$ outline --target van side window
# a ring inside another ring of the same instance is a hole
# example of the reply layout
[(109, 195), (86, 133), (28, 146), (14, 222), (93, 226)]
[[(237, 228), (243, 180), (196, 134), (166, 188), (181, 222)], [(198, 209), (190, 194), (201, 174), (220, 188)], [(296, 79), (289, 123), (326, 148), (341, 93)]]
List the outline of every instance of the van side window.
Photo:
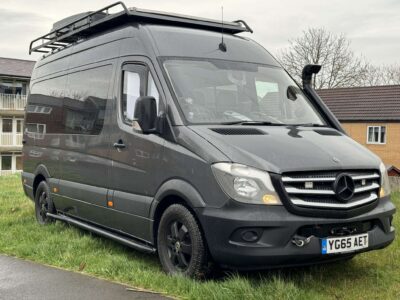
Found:
[(157, 111), (158, 109), (159, 97), (159, 93), (156, 86), (153, 78), (147, 66), (142, 65), (127, 65), (125, 70), (123, 72), (123, 86), (121, 104), (121, 108), (122, 118), (125, 123), (131, 125), (134, 118), (134, 112), (136, 101), (139, 97), (144, 96), (152, 96), (156, 99), (157, 105)]
[(158, 112), (159, 98), (159, 94), (153, 78), (150, 72), (148, 72), (148, 79), (147, 94), (148, 96), (152, 96), (155, 98), (157, 105), (157, 110)]
[(107, 101), (109, 85), (112, 72), (112, 67), (109, 65), (87, 70), (75, 72), (68, 75), (68, 84), (63, 104), (65, 133), (97, 135), (102, 131), (104, 120)]
[(28, 133), (84, 134), (95, 135), (99, 135), (103, 127), (109, 85), (112, 75), (112, 66), (108, 65), (72, 73), (58, 77), (45, 80), (34, 84), (32, 88), (26, 115), (26, 129)]
[(26, 125), (25, 129), (30, 136), (36, 138), (43, 137), (45, 133), (53, 134), (64, 133), (64, 127), (62, 123), (63, 113), (62, 109), (66, 83), (67, 81), (67, 75), (64, 76), (56, 77), (42, 81), (33, 83), (29, 99), (29, 103), (26, 110)]
[(138, 98), (142, 95), (140, 85), (141, 85), (141, 81), (139, 73), (136, 73), (128, 71), (124, 71), (124, 83), (123, 90), (122, 105), (122, 109), (123, 117), (124, 121), (130, 124), (134, 118), (134, 109), (137, 98)]

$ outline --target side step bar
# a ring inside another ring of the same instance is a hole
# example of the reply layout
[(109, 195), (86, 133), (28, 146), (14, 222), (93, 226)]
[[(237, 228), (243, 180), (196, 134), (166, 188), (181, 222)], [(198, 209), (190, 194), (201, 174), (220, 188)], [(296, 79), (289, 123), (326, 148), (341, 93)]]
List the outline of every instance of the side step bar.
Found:
[(148, 253), (155, 253), (156, 249), (143, 243), (122, 236), (89, 224), (64, 215), (62, 215), (47, 213), (47, 216), (54, 219), (66, 222), (99, 235), (111, 239), (120, 243), (127, 246), (140, 251)]

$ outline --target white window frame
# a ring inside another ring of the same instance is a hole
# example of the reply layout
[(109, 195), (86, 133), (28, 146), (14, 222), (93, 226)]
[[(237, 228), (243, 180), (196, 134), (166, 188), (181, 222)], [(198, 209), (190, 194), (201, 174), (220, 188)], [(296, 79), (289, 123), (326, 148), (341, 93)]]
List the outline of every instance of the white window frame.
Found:
[[(388, 132), (387, 131), (387, 126), (383, 125), (370, 125), (372, 126), (367, 126), (367, 135), (366, 142), (367, 144), (384, 145), (386, 144)], [(379, 141), (370, 141), (369, 136), (370, 128), (373, 128), (372, 134), (374, 135), (376, 129), (378, 129), (378, 137)], [(385, 132), (384, 141), (380, 141), (381, 137), (382, 128), (385, 128)]]

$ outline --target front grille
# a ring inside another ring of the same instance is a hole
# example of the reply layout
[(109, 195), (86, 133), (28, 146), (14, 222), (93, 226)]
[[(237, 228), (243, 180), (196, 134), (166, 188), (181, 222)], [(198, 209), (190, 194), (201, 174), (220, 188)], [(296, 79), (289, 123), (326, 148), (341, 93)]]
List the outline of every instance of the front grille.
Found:
[[(380, 178), (379, 171), (375, 170), (368, 170), (366, 171), (341, 171), (319, 172), (307, 172), (285, 173), (282, 177), (282, 182), (285, 190), (290, 202), (297, 207), (320, 209), (350, 209), (362, 206), (371, 203), (378, 199), (380, 184)], [(342, 174), (346, 174), (350, 176), (354, 183), (354, 195), (349, 199), (343, 200), (336, 194), (335, 187), (335, 183), (337, 179)]]

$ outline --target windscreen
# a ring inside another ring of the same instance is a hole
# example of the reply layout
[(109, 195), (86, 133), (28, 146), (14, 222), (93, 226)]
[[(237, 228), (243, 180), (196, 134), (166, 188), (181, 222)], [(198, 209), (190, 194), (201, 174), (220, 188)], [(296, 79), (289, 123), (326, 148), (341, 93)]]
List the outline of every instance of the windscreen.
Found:
[(324, 122), (297, 85), (283, 69), (250, 63), (235, 62), (222, 60), (167, 59), (163, 63), (177, 99), (187, 121), (196, 124), (218, 124), (245, 121), (267, 122), (281, 124), (311, 124), (324, 125)]

